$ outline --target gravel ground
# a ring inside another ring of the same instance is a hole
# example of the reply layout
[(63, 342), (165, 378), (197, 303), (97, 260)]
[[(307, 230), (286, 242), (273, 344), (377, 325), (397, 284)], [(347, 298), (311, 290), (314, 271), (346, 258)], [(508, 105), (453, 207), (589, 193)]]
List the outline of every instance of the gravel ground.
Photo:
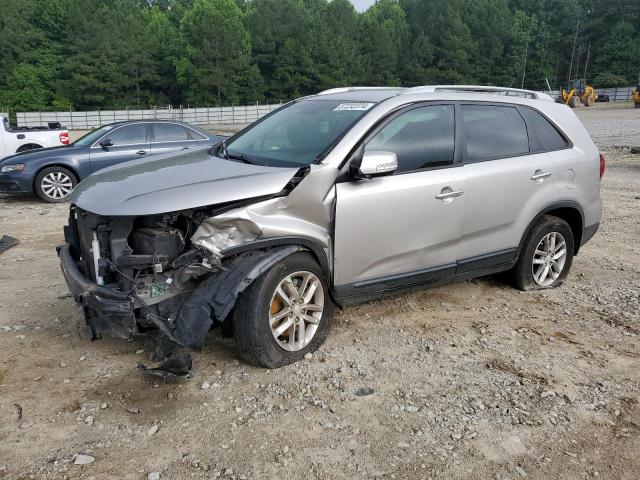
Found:
[(177, 386), (146, 381), (134, 370), (137, 363), (146, 361), (149, 344), (107, 339), (92, 343), (78, 339), (76, 326), (80, 313), (67, 293), (53, 248), (61, 241), (68, 206), (49, 206), (30, 198), (0, 198), (0, 232), (18, 237), (22, 243), (0, 256), (0, 478), (157, 479), (191, 478), (206, 479), (351, 479), (358, 478), (413, 479), (637, 479), (640, 474), (640, 345), (640, 246), (640, 156), (621, 148), (637, 143), (640, 112), (613, 105), (578, 111), (607, 155), (608, 168), (603, 181), (604, 219), (598, 235), (582, 250), (565, 285), (552, 291), (521, 293), (490, 277), (373, 302), (339, 311), (330, 339), (311, 359), (273, 371), (250, 367), (236, 360), (232, 342), (213, 330), (203, 352), (196, 356), (197, 379)]

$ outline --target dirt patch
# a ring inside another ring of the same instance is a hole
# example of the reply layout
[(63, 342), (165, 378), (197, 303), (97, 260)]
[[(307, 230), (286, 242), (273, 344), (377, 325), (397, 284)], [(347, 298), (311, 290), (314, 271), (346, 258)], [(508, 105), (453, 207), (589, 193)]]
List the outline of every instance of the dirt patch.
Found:
[[(30, 197), (0, 197), (0, 233), (20, 238), (21, 244), (0, 255), (0, 479), (146, 479), (149, 472), (159, 472), (162, 479), (299, 479), (469, 479), (573, 479), (580, 478), (637, 479), (640, 468), (639, 416), (640, 382), (638, 331), (640, 327), (640, 158), (612, 147), (634, 143), (640, 135), (619, 127), (620, 118), (633, 120), (633, 108), (600, 106), (577, 110), (606, 152), (608, 168), (603, 180), (604, 220), (598, 235), (581, 251), (564, 286), (547, 292), (519, 292), (490, 277), (376, 301), (339, 312), (330, 340), (309, 360), (277, 370), (256, 369), (236, 361), (232, 341), (213, 330), (201, 354), (196, 355), (197, 380), (177, 386), (145, 381), (134, 368), (146, 360), (150, 349), (145, 341), (125, 342), (109, 339), (91, 343), (78, 339), (76, 325), (81, 315), (68, 295), (55, 254), (67, 216), (67, 205), (45, 205)], [(90, 465), (73, 465), (74, 454), (88, 454), (96, 459)], [(23, 409), (18, 422), (15, 403)]]

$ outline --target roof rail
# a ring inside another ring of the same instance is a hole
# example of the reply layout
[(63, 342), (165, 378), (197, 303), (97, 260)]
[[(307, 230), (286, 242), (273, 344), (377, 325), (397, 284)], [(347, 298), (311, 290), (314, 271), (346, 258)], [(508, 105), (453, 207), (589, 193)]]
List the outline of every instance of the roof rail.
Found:
[(408, 90), (407, 93), (426, 92), (460, 92), (501, 94), (507, 96), (516, 96), (539, 100), (550, 101), (554, 101), (550, 95), (544, 93), (531, 90), (504, 87), (492, 86), (462, 85), (433, 85), (431, 86), (424, 86), (414, 87)]
[(400, 87), (341, 87), (337, 88), (334, 88), (322, 91), (316, 95), (324, 95), (356, 91), (377, 90), (387, 90), (404, 89)]

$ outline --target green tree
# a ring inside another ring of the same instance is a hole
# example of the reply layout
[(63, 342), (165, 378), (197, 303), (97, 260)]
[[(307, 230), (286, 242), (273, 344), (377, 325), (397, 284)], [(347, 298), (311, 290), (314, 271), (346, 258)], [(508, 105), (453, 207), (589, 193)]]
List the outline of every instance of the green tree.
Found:
[[(269, 98), (281, 99), (287, 96), (291, 86), (284, 88), (275, 77), (276, 69), (280, 67), (280, 76), (283, 67), (288, 61), (283, 55), (282, 51), (288, 39), (290, 47), (294, 41), (306, 51), (299, 53), (304, 57), (311, 57), (308, 51), (309, 41), (309, 16), (302, 0), (254, 0), (247, 5), (246, 24), (251, 39), (252, 55), (265, 81), (267, 94)], [(299, 80), (307, 77), (310, 73), (301, 71), (290, 76)], [(306, 93), (303, 85), (297, 86), (292, 89)], [(309, 62), (305, 62), (301, 68), (306, 68)]]
[(41, 110), (46, 108), (49, 100), (44, 77), (46, 74), (40, 69), (32, 65), (25, 63), (19, 63), (13, 70), (7, 79), (6, 86), (0, 93), (0, 107), (7, 107), (12, 110)]
[(599, 72), (597, 79), (597, 84), (616, 86), (621, 83), (620, 79), (624, 79), (627, 85), (631, 84), (638, 79), (638, 73), (640, 69), (640, 62), (638, 59), (637, 50), (640, 40), (632, 24), (624, 21), (616, 24), (605, 38), (602, 45), (598, 50), (598, 55), (596, 61), (596, 67)]
[[(192, 104), (221, 104), (238, 103), (244, 96), (240, 87), (247, 75), (255, 77), (256, 72), (251, 63), (251, 48), (249, 35), (244, 26), (242, 12), (234, 0), (196, 0), (190, 9), (186, 11), (180, 23), (180, 36), (184, 46), (184, 52), (178, 64), (178, 78), (185, 92), (185, 100)], [(250, 83), (255, 86), (257, 78)]]
[(358, 38), (362, 64), (362, 82), (369, 85), (400, 85), (400, 80), (399, 76), (401, 56), (408, 44), (409, 38), (409, 30), (404, 12), (396, 0), (379, 0), (363, 14), (358, 32)]
[(157, 86), (159, 82), (158, 66), (149, 52), (152, 48), (145, 29), (140, 26), (144, 24), (142, 12), (135, 0), (70, 0), (67, 14), (63, 18), (65, 35), (61, 40), (64, 50), (60, 57), (56, 87), (58, 92), (69, 96), (76, 109), (84, 109), (152, 105), (163, 98)]

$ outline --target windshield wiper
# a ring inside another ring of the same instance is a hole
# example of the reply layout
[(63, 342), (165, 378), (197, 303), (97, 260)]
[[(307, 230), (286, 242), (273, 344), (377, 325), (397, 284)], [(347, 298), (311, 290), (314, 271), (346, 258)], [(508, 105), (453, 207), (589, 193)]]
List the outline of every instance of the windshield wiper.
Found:
[(235, 160), (239, 160), (247, 164), (255, 165), (254, 161), (253, 163), (245, 154), (236, 155), (238, 154), (230, 154), (225, 148), (226, 158), (226, 159)]

